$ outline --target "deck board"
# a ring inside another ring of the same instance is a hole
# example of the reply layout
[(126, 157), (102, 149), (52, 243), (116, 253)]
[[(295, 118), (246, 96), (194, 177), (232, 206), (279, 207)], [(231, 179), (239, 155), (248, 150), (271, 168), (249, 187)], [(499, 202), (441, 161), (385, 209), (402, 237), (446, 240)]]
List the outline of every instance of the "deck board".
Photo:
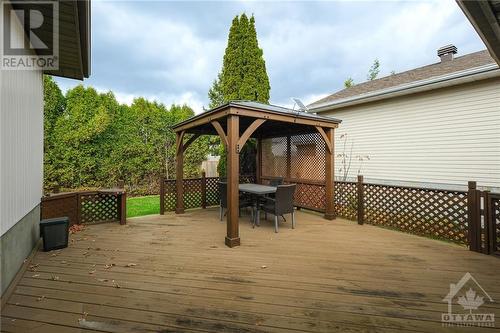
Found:
[[(466, 272), (470, 272), (495, 301), (500, 299), (500, 259), (472, 252), (461, 246), (343, 220), (327, 221), (317, 214), (297, 212), (298, 229), (290, 230), (290, 222), (282, 223), (279, 234), (274, 234), (272, 222), (263, 222), (261, 227), (252, 229), (247, 216), (241, 218), (240, 230), (242, 246), (231, 249), (224, 246), (225, 224), (218, 221), (217, 209), (192, 210), (182, 215), (149, 216), (129, 219), (127, 225), (108, 224), (92, 225), (72, 236), (69, 248), (48, 253), (38, 252), (32, 260), (33, 268), (24, 273), (2, 311), (2, 332), (138, 332), (401, 332), (450, 332), (455, 329), (441, 326), (441, 313), (446, 312), (448, 306), (441, 301), (448, 292), (450, 283), (456, 283)], [(500, 303), (486, 303), (480, 309), (500, 317)], [(460, 328), (464, 332), (477, 332), (478, 328)], [(500, 330), (484, 328), (490, 332)]]

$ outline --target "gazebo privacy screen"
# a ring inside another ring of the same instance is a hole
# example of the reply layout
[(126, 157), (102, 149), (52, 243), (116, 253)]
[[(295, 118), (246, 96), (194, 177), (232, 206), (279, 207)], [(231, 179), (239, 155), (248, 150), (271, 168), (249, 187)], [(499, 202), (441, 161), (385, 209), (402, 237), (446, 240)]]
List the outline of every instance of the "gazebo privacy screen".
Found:
[[(240, 245), (239, 228), (239, 153), (249, 138), (257, 138), (256, 179), (257, 183), (264, 183), (272, 177), (283, 177), (286, 183), (298, 183), (295, 196), (311, 196), (305, 199), (311, 203), (310, 208), (315, 208), (314, 200), (326, 200), (323, 204), (326, 219), (334, 219), (334, 129), (338, 127), (340, 120), (276, 106), (246, 101), (233, 101), (202, 113), (175, 125), (173, 129), (176, 135), (176, 213), (180, 214), (184, 213), (183, 186), (183, 162), (184, 152), (192, 142), (202, 135), (218, 135), (226, 148), (227, 156), (227, 194), (228, 198), (226, 246), (232, 247)], [(300, 186), (301, 184), (320, 185), (325, 195), (318, 195)]]

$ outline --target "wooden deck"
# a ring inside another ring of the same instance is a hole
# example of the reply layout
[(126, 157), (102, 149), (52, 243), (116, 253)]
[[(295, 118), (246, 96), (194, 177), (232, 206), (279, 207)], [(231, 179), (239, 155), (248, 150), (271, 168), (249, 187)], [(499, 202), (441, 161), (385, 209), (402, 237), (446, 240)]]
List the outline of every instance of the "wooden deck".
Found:
[[(466, 272), (470, 272), (494, 300), (500, 300), (500, 259), (471, 252), (459, 246), (367, 225), (362, 226), (343, 220), (328, 221), (315, 214), (299, 212), (297, 216), (298, 229), (290, 230), (290, 221), (282, 224), (279, 234), (274, 234), (271, 221), (253, 230), (246, 215), (240, 219), (241, 246), (231, 249), (224, 246), (225, 224), (218, 221), (217, 209), (199, 209), (180, 215), (151, 216), (129, 219), (127, 225), (109, 224), (93, 225), (72, 236), (69, 248), (48, 253), (38, 252), (2, 310), (2, 332), (289, 332), (297, 331), (312, 332), (500, 332), (498, 329), (458, 328), (441, 327), (441, 314), (447, 311), (447, 304), (442, 302), (449, 290), (450, 283), (457, 283)], [(495, 314), (500, 327), (500, 304), (487, 302), (479, 309)]]

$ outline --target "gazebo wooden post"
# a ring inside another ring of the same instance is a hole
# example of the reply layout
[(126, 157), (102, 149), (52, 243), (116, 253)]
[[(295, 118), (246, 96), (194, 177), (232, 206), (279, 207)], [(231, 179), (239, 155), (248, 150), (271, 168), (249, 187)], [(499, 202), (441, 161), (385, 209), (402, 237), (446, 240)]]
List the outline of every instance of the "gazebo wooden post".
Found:
[(229, 247), (240, 246), (239, 227), (239, 149), (238, 145), (239, 137), (239, 115), (229, 115), (227, 119), (227, 202), (228, 206), (227, 213), (227, 235), (225, 238), (225, 244)]
[(287, 137), (286, 160), (286, 181), (291, 181), (291, 137), (289, 134)]
[(183, 143), (184, 131), (176, 132), (176, 195), (177, 193), (176, 200), (176, 208), (175, 210), (176, 214), (184, 214), (183, 185), (183, 163), (184, 147)]
[(259, 138), (257, 140), (257, 145), (256, 164), (256, 183), (261, 184), (262, 182), (262, 140), (263, 139)]
[(325, 156), (325, 184), (326, 200), (325, 219), (332, 220), (336, 218), (334, 198), (334, 128), (325, 129), (326, 139), (331, 149), (326, 149)]

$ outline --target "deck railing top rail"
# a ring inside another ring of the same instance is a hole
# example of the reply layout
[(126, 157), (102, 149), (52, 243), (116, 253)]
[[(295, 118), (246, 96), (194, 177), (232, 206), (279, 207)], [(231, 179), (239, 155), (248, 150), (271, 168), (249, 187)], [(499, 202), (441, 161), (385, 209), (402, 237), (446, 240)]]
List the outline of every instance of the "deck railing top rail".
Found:
[(70, 221), (70, 225), (77, 224), (84, 224), (106, 222), (120, 222), (120, 224), (126, 224), (126, 190), (113, 188), (115, 189), (103, 189), (73, 192), (57, 193), (46, 196), (41, 199), (41, 219), (64, 217), (68, 217)]

